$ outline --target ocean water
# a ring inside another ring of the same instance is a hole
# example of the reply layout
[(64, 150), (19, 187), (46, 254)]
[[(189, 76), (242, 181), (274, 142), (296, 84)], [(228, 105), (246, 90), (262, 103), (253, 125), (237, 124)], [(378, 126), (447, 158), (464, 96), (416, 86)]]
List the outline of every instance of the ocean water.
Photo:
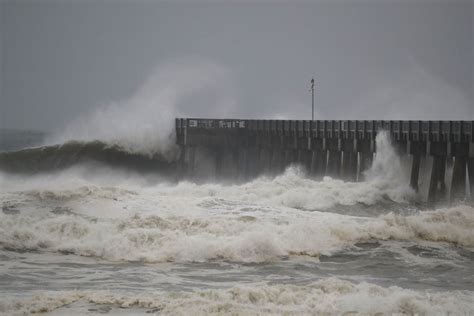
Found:
[(39, 170), (28, 168), (41, 151), (32, 150), (17, 156), (0, 155), (0, 221), (0, 315), (23, 315), (42, 313), (49, 315), (275, 315), (474, 315), (474, 208), (472, 202), (464, 201), (434, 209), (427, 207), (419, 196), (408, 187), (403, 164), (394, 152), (387, 137), (382, 134), (377, 139), (378, 153), (364, 183), (351, 183), (329, 178), (311, 180), (299, 166), (289, 166), (282, 175), (262, 176), (244, 183), (184, 180), (178, 181), (159, 172), (148, 173), (121, 165), (110, 165), (106, 159), (94, 164), (89, 154), (86, 160), (74, 159), (61, 166), (66, 155), (78, 155), (79, 151), (55, 154), (40, 158), (55, 166)]

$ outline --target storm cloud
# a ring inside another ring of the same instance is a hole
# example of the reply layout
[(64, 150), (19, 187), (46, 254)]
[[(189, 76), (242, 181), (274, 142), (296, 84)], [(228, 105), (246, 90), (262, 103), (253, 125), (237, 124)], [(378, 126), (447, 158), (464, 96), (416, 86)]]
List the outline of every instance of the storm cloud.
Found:
[[(258, 2), (242, 1), (189, 3), (185, 2), (119, 1), (1, 1), (1, 112), (0, 127), (49, 130), (63, 130), (103, 108), (129, 100), (145, 89), (156, 91), (156, 95), (161, 95), (172, 86), (178, 103), (168, 108), (156, 104), (157, 111), (149, 111), (150, 115), (220, 117), (310, 119), (311, 115), (309, 81), (314, 76), (316, 83), (316, 119), (474, 119), (473, 86), (473, 1), (350, 1), (283, 2), (269, 1)], [(162, 99), (153, 100), (154, 93), (149, 93), (149, 108)], [(134, 124), (141, 120), (132, 114)], [(149, 116), (145, 123), (154, 124)]]

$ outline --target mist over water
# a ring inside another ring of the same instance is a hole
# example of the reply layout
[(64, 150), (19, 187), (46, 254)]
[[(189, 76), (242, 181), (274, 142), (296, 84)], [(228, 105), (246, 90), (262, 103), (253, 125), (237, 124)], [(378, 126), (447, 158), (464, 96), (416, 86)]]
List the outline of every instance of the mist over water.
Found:
[(198, 116), (202, 113), (208, 113), (212, 108), (215, 116), (222, 116), (231, 111), (235, 102), (231, 88), (229, 70), (223, 66), (208, 61), (188, 59), (182, 59), (168, 62), (157, 67), (140, 88), (129, 99), (104, 104), (68, 123), (62, 130), (58, 131), (46, 141), (46, 145), (61, 144), (72, 140), (85, 142), (100, 141), (113, 145), (117, 145), (125, 151), (148, 155), (159, 154), (164, 155), (171, 159), (176, 156), (174, 132), (176, 117), (189, 116)]

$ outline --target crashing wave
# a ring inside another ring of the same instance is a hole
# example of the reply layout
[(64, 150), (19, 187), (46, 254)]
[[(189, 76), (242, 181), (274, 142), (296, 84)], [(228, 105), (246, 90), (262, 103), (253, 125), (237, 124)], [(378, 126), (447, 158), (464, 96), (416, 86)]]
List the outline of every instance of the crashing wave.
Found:
[(85, 142), (71, 141), (64, 144), (33, 148), (12, 152), (8, 152), (0, 153), (0, 170), (5, 172), (24, 173), (29, 174), (31, 173), (55, 171), (65, 169), (75, 165), (86, 163), (99, 163), (108, 166), (126, 168), (139, 171), (164, 171), (170, 174), (175, 168), (176, 164), (173, 160), (159, 154), (142, 154), (128, 151), (117, 145), (112, 145), (98, 141)]
[[(265, 214), (266, 210), (240, 211), (239, 215), (202, 213), (198, 211), (193, 214), (173, 214), (173, 210), (163, 211), (159, 216), (122, 209), (110, 210), (109, 214), (116, 214), (115, 218), (95, 217), (91, 211), (86, 214), (72, 211), (35, 214), (0, 214), (0, 245), (6, 249), (28, 250), (35, 249), (71, 253), (84, 256), (93, 256), (115, 261), (180, 262), (223, 260), (246, 262), (260, 262), (277, 260), (282, 257), (300, 255), (310, 256), (329, 255), (353, 247), (359, 242), (387, 240), (444, 242), (470, 248), (474, 247), (474, 208), (467, 206), (459, 206), (454, 208), (420, 212), (409, 216), (393, 214), (384, 215), (374, 218), (365, 218), (321, 212), (313, 212), (303, 215), (275, 209), (273, 214)], [(112, 204), (95, 203), (105, 209)], [(115, 201), (114, 208), (119, 201)]]

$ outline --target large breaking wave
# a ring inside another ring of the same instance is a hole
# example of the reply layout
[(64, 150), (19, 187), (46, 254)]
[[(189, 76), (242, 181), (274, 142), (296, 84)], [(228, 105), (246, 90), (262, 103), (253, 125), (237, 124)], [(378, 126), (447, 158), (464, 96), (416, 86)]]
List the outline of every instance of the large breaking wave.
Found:
[(84, 142), (99, 141), (112, 145), (116, 145), (128, 152), (149, 155), (160, 154), (169, 158), (174, 157), (174, 138), (175, 118), (183, 115), (188, 116), (202, 115), (202, 113), (211, 113), (218, 116), (226, 116), (234, 104), (227, 67), (207, 61), (187, 59), (173, 61), (160, 65), (132, 96), (123, 100), (105, 103), (82, 115), (69, 122), (64, 128), (51, 135), (46, 141), (46, 145), (62, 144), (72, 140)]
[(211, 62), (188, 59), (166, 63), (157, 68), (141, 87), (130, 97), (120, 101), (104, 103), (70, 121), (63, 127), (49, 134), (41, 147), (24, 149), (16, 152), (0, 153), (0, 171), (27, 173), (42, 171), (51, 171), (63, 169), (86, 162), (98, 162), (109, 166), (129, 168), (133, 170), (160, 171), (173, 169), (178, 152), (175, 143), (175, 118), (184, 115), (191, 116), (212, 111), (213, 115), (224, 116), (229, 113), (234, 105), (233, 94), (230, 87), (228, 70), (222, 66)]
[(175, 161), (168, 156), (164, 156), (160, 153), (146, 154), (128, 151), (118, 145), (109, 144), (99, 141), (84, 142), (74, 141), (70, 141), (63, 144), (32, 148), (11, 152), (0, 153), (0, 170), (12, 173), (24, 173), (28, 174), (42, 172), (56, 171), (83, 164), (101, 164), (112, 167), (117, 167), (129, 169), (137, 171), (158, 172), (169, 175), (173, 173), (176, 165)]

